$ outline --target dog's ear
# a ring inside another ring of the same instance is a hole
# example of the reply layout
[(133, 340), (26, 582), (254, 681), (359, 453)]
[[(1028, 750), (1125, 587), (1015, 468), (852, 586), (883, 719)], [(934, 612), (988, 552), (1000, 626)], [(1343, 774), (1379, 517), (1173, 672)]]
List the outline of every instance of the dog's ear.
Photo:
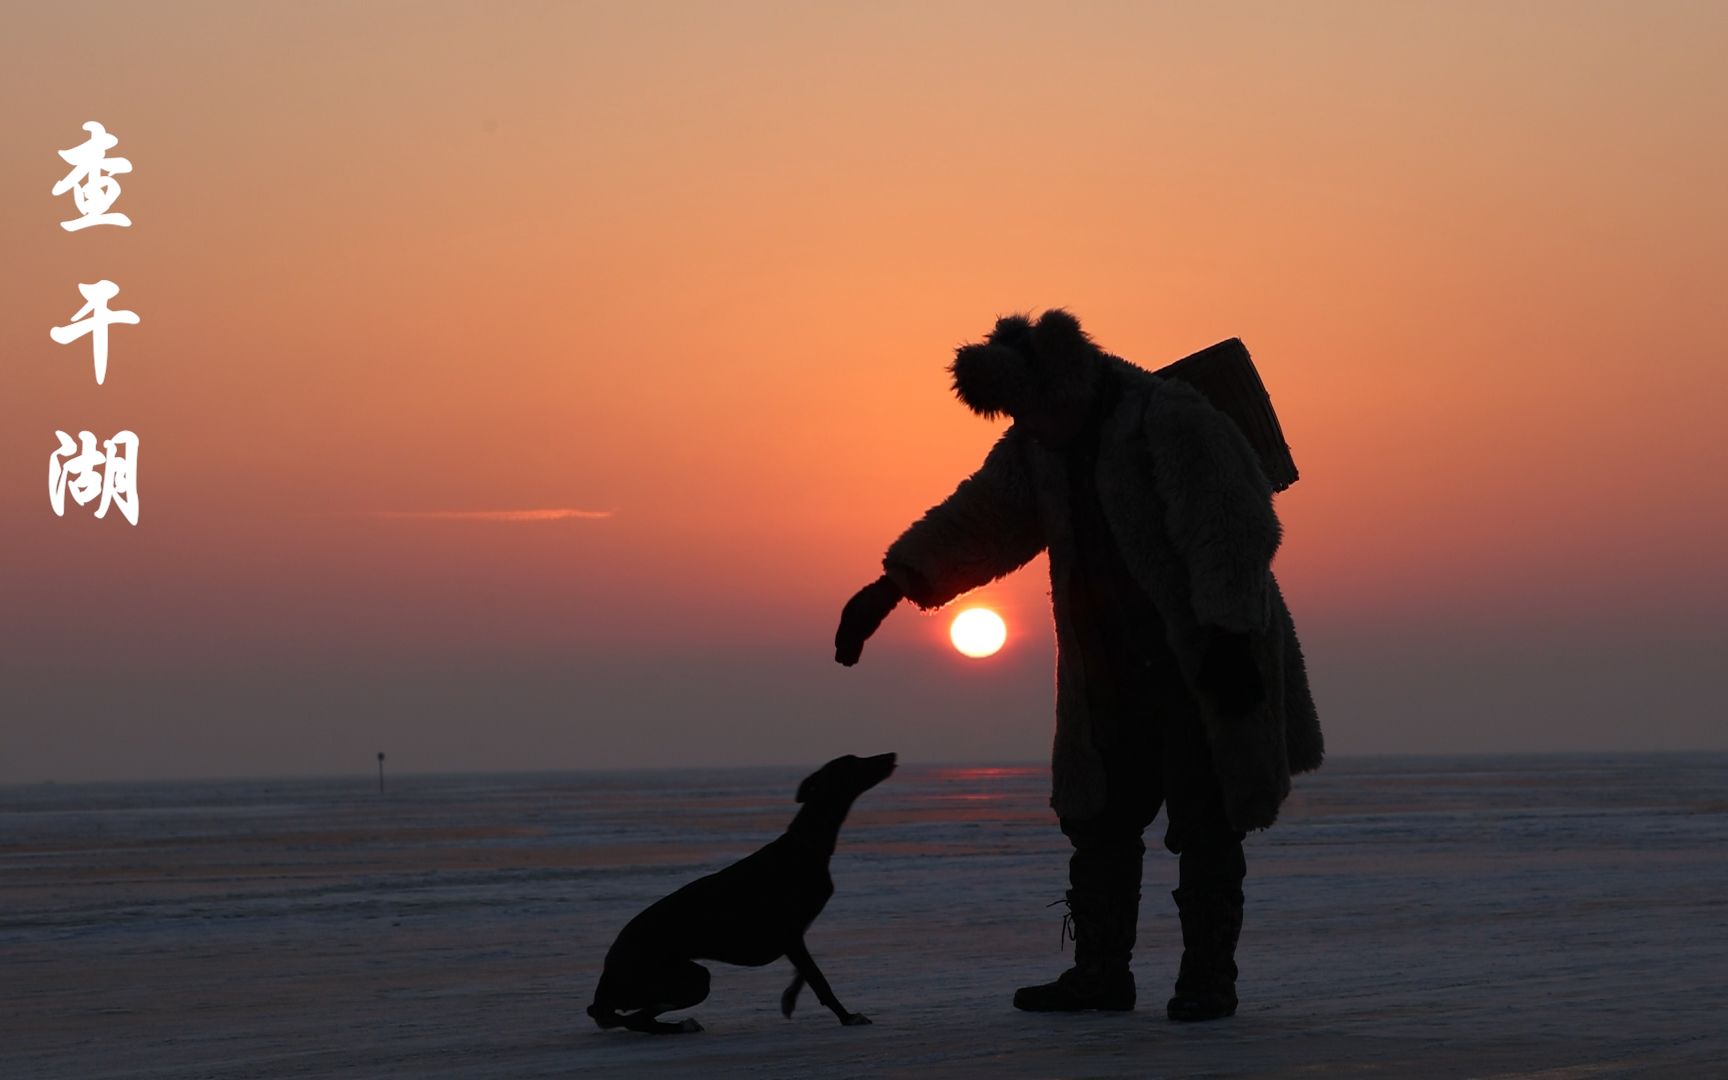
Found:
[(794, 798), (797, 803), (805, 803), (813, 792), (814, 783), (820, 774), (815, 772), (802, 781)]

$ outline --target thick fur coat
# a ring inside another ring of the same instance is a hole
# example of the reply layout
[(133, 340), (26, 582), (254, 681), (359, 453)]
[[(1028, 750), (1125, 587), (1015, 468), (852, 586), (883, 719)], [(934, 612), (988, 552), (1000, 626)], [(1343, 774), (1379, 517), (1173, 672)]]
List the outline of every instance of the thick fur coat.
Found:
[[(1096, 348), (1066, 312), (1050, 311), (1035, 325), (1020, 317), (1000, 321), (988, 345), (963, 348), (954, 368), (957, 393), (982, 415), (1009, 410), (1023, 393), (1068, 393), (1095, 382), (1096, 371), (1114, 371), (1122, 392), (1103, 418), (1096, 481), (1100, 504), (1127, 566), (1164, 618), (1167, 640), (1201, 709), (1231, 824), (1244, 831), (1270, 826), (1289, 790), (1291, 775), (1317, 768), (1324, 754), (1321, 733), (1293, 621), (1269, 566), (1282, 538), (1268, 482), (1246, 437), (1198, 391), (1181, 382), (1159, 377)], [(1088, 818), (1104, 808), (1105, 766), (1088, 704), (1085, 664), (1074, 628), (1075, 551), (1065, 459), (1015, 424), (1001, 436), (977, 472), (902, 534), (885, 553), (885, 572), (916, 605), (930, 610), (1016, 569), (1047, 549), (1058, 655), (1052, 806), (1062, 818)], [(1195, 683), (1210, 636), (1219, 630), (1246, 632), (1267, 693), (1262, 703), (1248, 714), (1226, 714)], [(991, 365), (979, 350), (992, 349), (1001, 363)]]

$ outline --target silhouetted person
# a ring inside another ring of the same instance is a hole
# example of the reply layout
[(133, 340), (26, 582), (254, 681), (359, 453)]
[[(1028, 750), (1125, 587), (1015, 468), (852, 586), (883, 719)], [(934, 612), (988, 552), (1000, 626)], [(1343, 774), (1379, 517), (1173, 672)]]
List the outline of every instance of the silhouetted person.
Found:
[(1144, 829), (1167, 807), (1166, 848), (1180, 856), (1177, 899), (1185, 948), (1168, 1014), (1175, 1020), (1208, 1020), (1235, 1013), (1235, 953), (1242, 918), (1245, 832), (1270, 826), (1289, 788), (1289, 775), (1319, 766), (1322, 739), (1292, 622), (1269, 566), (1281, 538), (1269, 482), (1243, 433), (1192, 386), (1140, 369), (1097, 348), (1067, 311), (1050, 310), (1034, 323), (1022, 315), (1000, 319), (984, 343), (960, 348), (951, 368), (956, 395), (977, 414), (1014, 420), (977, 472), (894, 541), (884, 559), (885, 573), (846, 604), (836, 638), (836, 660), (856, 664), (865, 641), (903, 597), (928, 610), (1014, 570), (1048, 550), (1058, 656), (1052, 805), (1073, 847), (1068, 894), (1076, 963), (1051, 983), (1019, 989), (1013, 1004), (1026, 1010), (1132, 1009), (1137, 996), (1129, 962), (1136, 936)]

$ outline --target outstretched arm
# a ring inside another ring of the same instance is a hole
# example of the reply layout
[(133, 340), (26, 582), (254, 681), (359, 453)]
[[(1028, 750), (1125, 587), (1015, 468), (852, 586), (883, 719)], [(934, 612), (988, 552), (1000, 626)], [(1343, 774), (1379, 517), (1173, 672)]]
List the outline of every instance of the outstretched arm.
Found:
[(884, 575), (860, 591), (846, 604), (836, 635), (836, 661), (848, 667), (858, 662), (864, 643), (904, 597), (925, 609), (938, 607), (962, 593), (1004, 575), (1024, 564), (1045, 547), (1033, 487), (1027, 468), (1021, 436), (1012, 428), (997, 442), (977, 472), (962, 483), (946, 500), (929, 510), (891, 545), (884, 559)]
[(996, 443), (977, 472), (961, 483), (947, 499), (929, 510), (890, 546), (884, 558), (885, 575), (921, 609), (937, 608), (965, 592), (1006, 575), (1032, 559), (1045, 545), (1034, 488), (1026, 457), (1025, 437), (1012, 426)]

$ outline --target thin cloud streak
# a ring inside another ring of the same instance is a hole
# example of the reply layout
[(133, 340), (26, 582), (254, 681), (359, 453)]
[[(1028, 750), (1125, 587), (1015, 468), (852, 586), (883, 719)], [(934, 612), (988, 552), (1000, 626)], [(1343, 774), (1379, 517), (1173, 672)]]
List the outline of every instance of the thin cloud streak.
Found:
[(546, 508), (518, 510), (436, 510), (414, 511), (382, 510), (368, 512), (370, 517), (392, 520), (437, 520), (503, 522), (535, 522), (569, 520), (602, 520), (612, 518), (616, 512), (611, 510), (590, 510), (571, 508)]

